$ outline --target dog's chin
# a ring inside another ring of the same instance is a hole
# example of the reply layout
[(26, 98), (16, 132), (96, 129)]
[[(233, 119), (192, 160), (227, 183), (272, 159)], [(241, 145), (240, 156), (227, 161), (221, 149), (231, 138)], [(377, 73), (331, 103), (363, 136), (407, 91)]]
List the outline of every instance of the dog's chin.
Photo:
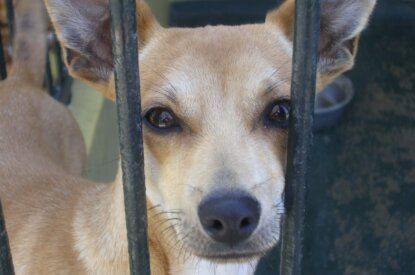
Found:
[(256, 232), (245, 241), (231, 245), (215, 241), (205, 234), (199, 227), (185, 221), (174, 227), (176, 231), (177, 236), (183, 236), (179, 242), (179, 246), (188, 253), (195, 256), (212, 262), (221, 263), (233, 263), (249, 262), (257, 260), (265, 255), (269, 251), (277, 245), (279, 241), (280, 229), (280, 223), (274, 221), (281, 216), (277, 216), (262, 225), (261, 227), (257, 228)]
[[(257, 260), (262, 257), (275, 246), (277, 242), (272, 244), (268, 243), (270, 245), (264, 246), (255, 246), (256, 241), (243, 244), (236, 245), (235, 247), (231, 247), (227, 245), (221, 244), (211, 240), (208, 240), (203, 246), (197, 248), (193, 247), (188, 243), (184, 245), (188, 248), (188, 252), (200, 258), (207, 260), (211, 262), (220, 263), (237, 263), (250, 262), (254, 260)], [(199, 242), (203, 244), (203, 241)]]
[(179, 227), (178, 236), (187, 236), (181, 239), (183, 249), (193, 255), (211, 262), (222, 263), (233, 263), (249, 262), (261, 258), (269, 251), (276, 246), (279, 240), (279, 236), (280, 230), (279, 223), (270, 222), (270, 223), (263, 226), (252, 236), (246, 241), (231, 246), (227, 244), (217, 242), (204, 234), (197, 228), (190, 225), (191, 224), (184, 223)]
[(259, 259), (260, 258), (265, 255), (267, 251), (263, 251), (265, 252), (249, 253), (236, 253), (218, 254), (214, 254), (196, 255), (199, 257), (214, 263), (239, 263), (248, 262)]

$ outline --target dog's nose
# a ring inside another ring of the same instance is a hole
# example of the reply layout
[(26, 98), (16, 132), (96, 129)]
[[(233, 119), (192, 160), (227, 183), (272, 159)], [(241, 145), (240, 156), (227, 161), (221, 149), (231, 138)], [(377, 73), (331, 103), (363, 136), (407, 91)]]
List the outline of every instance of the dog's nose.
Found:
[(222, 196), (210, 198), (202, 202), (199, 206), (198, 212), (199, 218), (204, 229), (211, 238), (219, 242), (233, 246), (248, 238), (258, 226), (260, 215), (260, 205), (256, 200), (248, 196)]

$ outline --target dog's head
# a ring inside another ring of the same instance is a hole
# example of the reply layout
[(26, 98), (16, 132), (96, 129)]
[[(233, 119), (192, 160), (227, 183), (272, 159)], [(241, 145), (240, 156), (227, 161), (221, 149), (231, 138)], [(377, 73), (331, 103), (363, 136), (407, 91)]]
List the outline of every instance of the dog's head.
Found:
[[(148, 199), (167, 214), (179, 242), (192, 254), (213, 259), (236, 259), (261, 255), (275, 245), (279, 239), (281, 216), (283, 212), (284, 177), (286, 162), (287, 129), (290, 109), (290, 87), (294, 16), (294, 1), (288, 0), (279, 8), (268, 15), (265, 24), (237, 26), (220, 26), (190, 29), (162, 28), (156, 21), (145, 3), (137, 0), (143, 116), (144, 121), (145, 161)], [(48, 0), (48, 8), (64, 50), (65, 61), (73, 76), (94, 86), (111, 99), (115, 98), (108, 3), (104, 0)], [(318, 69), (318, 85), (320, 89), (341, 73), (351, 68), (356, 52), (358, 36), (365, 26), (376, 0), (321, 0), (322, 14)]]

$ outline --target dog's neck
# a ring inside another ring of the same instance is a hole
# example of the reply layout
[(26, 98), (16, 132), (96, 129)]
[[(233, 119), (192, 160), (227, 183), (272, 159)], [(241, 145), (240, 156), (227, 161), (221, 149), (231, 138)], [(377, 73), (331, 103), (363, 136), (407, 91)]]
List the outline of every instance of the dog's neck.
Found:
[(128, 246), (126, 236), (125, 215), (123, 201), (123, 191), (121, 183), (118, 182), (120, 175), (118, 175), (116, 180), (113, 184), (93, 186), (86, 192), (82, 193), (77, 206), (73, 224), (74, 231), (75, 247), (78, 253), (80, 259), (85, 267), (88, 274), (128, 274)]

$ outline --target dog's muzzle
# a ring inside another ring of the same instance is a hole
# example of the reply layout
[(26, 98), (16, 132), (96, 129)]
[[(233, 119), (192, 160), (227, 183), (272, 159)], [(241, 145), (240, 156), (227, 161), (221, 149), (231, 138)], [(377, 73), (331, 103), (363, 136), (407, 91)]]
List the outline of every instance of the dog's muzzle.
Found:
[(214, 240), (232, 247), (240, 243), (249, 238), (258, 226), (261, 213), (260, 205), (257, 200), (248, 195), (223, 194), (218, 196), (210, 196), (199, 205), (198, 214), (201, 224), (205, 232)]

